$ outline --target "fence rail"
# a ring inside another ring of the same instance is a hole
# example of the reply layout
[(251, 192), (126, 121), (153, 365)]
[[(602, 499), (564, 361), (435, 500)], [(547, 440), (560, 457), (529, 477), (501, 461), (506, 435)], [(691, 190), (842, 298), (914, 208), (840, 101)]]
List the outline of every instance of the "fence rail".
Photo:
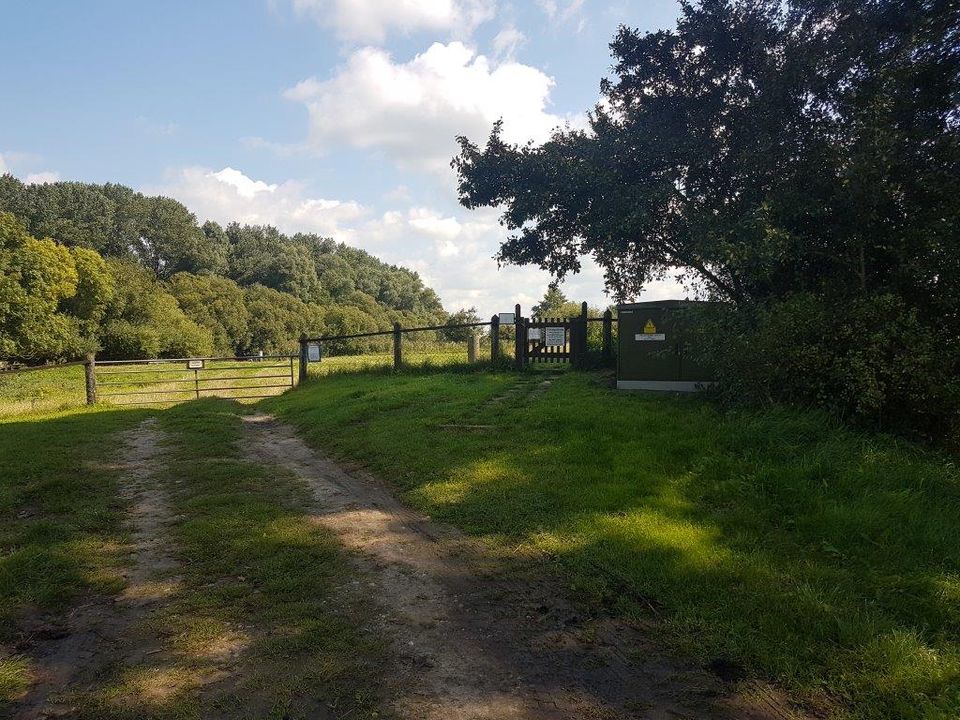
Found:
[[(599, 318), (588, 318), (587, 302), (583, 302), (580, 317), (548, 320), (538, 318), (530, 319), (522, 316), (520, 304), (516, 304), (514, 315), (515, 338), (514, 363), (519, 368), (530, 362), (543, 362), (547, 357), (552, 362), (565, 361), (576, 367), (582, 366), (587, 350), (587, 323), (592, 322), (603, 322), (603, 328), (601, 356), (606, 360), (612, 359), (612, 323), (617, 321), (609, 309)], [(500, 315), (494, 315), (489, 321), (404, 328), (397, 322), (391, 330), (320, 336), (302, 335), (300, 341), (300, 380), (307, 378), (309, 362), (320, 362), (323, 355), (323, 344), (363, 338), (392, 336), (394, 368), (399, 369), (403, 364), (403, 336), (409, 333), (489, 327), (491, 362), (498, 362), (501, 358), (500, 335)], [(565, 340), (562, 350), (557, 351), (551, 346), (533, 344), (529, 337), (529, 330), (548, 325), (565, 327)], [(479, 344), (474, 336), (468, 344), (468, 361), (473, 362), (479, 357)]]
[[(275, 396), (277, 391), (295, 386), (294, 355), (245, 356), (96, 361), (94, 355), (88, 355), (85, 365), (86, 396), (88, 404), (94, 404), (101, 398), (118, 405), (166, 404), (219, 395), (237, 399), (253, 399)], [(106, 392), (99, 392), (103, 387), (111, 389)], [(168, 367), (178, 364), (182, 367)]]

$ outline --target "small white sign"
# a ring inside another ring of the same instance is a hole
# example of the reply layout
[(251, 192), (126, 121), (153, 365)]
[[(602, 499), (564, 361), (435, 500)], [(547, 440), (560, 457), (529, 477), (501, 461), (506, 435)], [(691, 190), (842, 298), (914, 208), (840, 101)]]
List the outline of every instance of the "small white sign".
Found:
[(547, 346), (564, 346), (566, 343), (566, 333), (564, 327), (545, 327), (545, 339), (544, 344)]
[(195, 370), (204, 369), (204, 359), (189, 359), (187, 362), (187, 368)]
[(643, 333), (641, 334), (635, 334), (635, 341), (665, 341), (665, 333)]
[(533, 341), (540, 341), (542, 338), (542, 330), (539, 328), (529, 328), (528, 331), (528, 340)]
[(500, 325), (515, 325), (515, 313), (499, 313), (499, 321)]
[(320, 347), (319, 343), (308, 343), (307, 349), (308, 351), (308, 362), (320, 362)]

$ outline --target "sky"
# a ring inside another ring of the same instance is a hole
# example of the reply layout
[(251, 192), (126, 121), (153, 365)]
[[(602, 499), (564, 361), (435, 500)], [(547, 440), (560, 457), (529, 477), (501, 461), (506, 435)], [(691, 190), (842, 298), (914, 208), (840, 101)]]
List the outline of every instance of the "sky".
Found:
[[(121, 183), (147, 193), (175, 197), (203, 220), (274, 225), (286, 232), (315, 232), (364, 249), (383, 260), (413, 269), (438, 292), (447, 310), (475, 306), (484, 317), (520, 304), (527, 309), (542, 296), (551, 277), (536, 267), (499, 267), (493, 257), (507, 233), (494, 209), (466, 210), (457, 203), (455, 175), (448, 165), (460, 134), (482, 144), (495, 120), (503, 118), (507, 140), (542, 142), (554, 126), (581, 126), (599, 97), (599, 81), (610, 74), (609, 44), (620, 24), (651, 31), (673, 26), (679, 9), (675, 0), (169, 0), (93, 0), (89, 2), (0, 0), (6, 60), (0, 67), (0, 169), (29, 182), (72, 180)], [(582, 272), (561, 286), (569, 298), (606, 306), (602, 272), (587, 258)], [(660, 299), (684, 295), (669, 279), (649, 286), (640, 299)]]

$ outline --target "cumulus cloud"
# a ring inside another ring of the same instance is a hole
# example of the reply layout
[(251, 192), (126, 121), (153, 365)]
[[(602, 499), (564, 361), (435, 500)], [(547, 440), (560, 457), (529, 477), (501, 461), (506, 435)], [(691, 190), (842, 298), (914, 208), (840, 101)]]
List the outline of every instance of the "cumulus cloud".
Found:
[[(170, 196), (180, 200), (202, 220), (211, 219), (223, 224), (233, 221), (249, 224), (269, 224), (290, 232), (302, 231), (328, 235), (343, 235), (349, 231), (348, 224), (364, 216), (367, 212), (358, 202), (306, 197), (303, 184), (293, 181), (274, 184), (252, 179), (240, 171), (229, 167), (216, 171), (200, 167), (189, 167), (172, 174), (162, 186), (144, 188), (145, 192)], [(337, 237), (349, 242), (353, 237)]]
[(332, 27), (342, 40), (382, 43), (390, 31), (395, 30), (407, 34), (417, 31), (426, 31), (446, 33), (453, 37), (467, 37), (479, 25), (495, 16), (495, 5), (493, 0), (293, 0), (293, 7), (298, 14), (312, 18), (323, 27)]
[[(476, 306), (483, 317), (511, 309), (517, 301), (527, 310), (543, 296), (551, 277), (536, 267), (498, 267), (493, 257), (505, 235), (496, 210), (488, 208), (471, 211), (444, 212), (425, 206), (398, 207), (379, 213), (356, 202), (312, 197), (301, 182), (269, 183), (249, 177), (234, 168), (214, 170), (192, 166), (172, 174), (164, 186), (142, 189), (149, 193), (162, 193), (181, 201), (202, 220), (211, 219), (224, 224), (234, 220), (244, 223), (274, 225), (286, 233), (315, 232), (363, 249), (385, 261), (418, 271), (425, 283), (437, 291), (447, 309)], [(580, 274), (567, 279), (564, 289), (570, 297), (603, 307), (608, 301), (603, 292), (602, 271), (588, 258)], [(674, 297), (683, 292), (671, 280), (652, 284), (643, 299)]]
[(61, 178), (60, 174), (55, 171), (44, 171), (40, 172), (32, 173), (27, 174), (23, 180), (25, 184), (41, 184), (58, 182)]
[(455, 137), (460, 134), (483, 140), (496, 120), (503, 118), (505, 139), (513, 142), (544, 141), (552, 129), (571, 119), (548, 112), (553, 79), (536, 68), (513, 61), (494, 63), (456, 41), (445, 44), (437, 43), (408, 62), (396, 62), (384, 49), (366, 48), (356, 51), (331, 79), (322, 81), (312, 77), (287, 90), (284, 97), (307, 106), (310, 121), (308, 144), (319, 152), (343, 144), (362, 149), (379, 149), (402, 167), (444, 171), (456, 150)]

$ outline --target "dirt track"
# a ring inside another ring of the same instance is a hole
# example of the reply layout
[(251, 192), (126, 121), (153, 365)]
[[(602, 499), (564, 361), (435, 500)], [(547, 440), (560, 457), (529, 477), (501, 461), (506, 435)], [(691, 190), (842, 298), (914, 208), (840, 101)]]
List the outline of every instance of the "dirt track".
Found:
[(176, 589), (178, 581), (174, 574), (176, 567), (166, 530), (171, 520), (165, 492), (157, 482), (155, 473), (160, 460), (163, 437), (152, 418), (121, 436), (122, 455), (120, 492), (130, 507), (131, 544), (129, 548), (133, 561), (127, 573), (127, 587), (118, 598), (95, 596), (65, 617), (28, 624), (21, 634), (18, 649), (35, 657), (39, 669), (38, 676), (26, 697), (14, 706), (14, 717), (25, 719), (74, 716), (74, 709), (70, 703), (70, 692), (92, 684), (108, 664), (118, 662), (135, 663), (154, 651), (154, 646), (141, 644), (135, 648), (123, 642), (124, 635)]
[(775, 695), (757, 686), (738, 696), (714, 674), (662, 653), (640, 629), (614, 620), (581, 617), (563, 598), (560, 588), (528, 567), (510, 569), (474, 542), (405, 508), (380, 482), (362, 471), (348, 472), (309, 448), (291, 429), (267, 415), (245, 417), (248, 436), (247, 451), (256, 462), (286, 468), (311, 487), (316, 521), (333, 531), (354, 556), (360, 575), (379, 589), (382, 631), (392, 640), (399, 666), (388, 682), (396, 711), (402, 718), (440, 720), (579, 718), (781, 718), (791, 716)]

